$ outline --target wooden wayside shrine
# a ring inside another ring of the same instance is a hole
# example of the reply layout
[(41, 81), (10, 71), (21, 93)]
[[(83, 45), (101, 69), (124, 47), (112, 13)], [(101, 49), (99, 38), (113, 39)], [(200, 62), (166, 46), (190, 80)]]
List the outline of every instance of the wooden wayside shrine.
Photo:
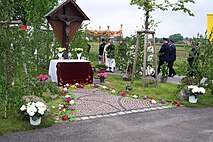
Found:
[(59, 40), (63, 47), (67, 49), (64, 52), (64, 58), (67, 59), (68, 59), (68, 46), (75, 34), (78, 29), (81, 25), (84, 20), (89, 20), (89, 19), (76, 3), (72, 0), (68, 0), (63, 2), (53, 9), (48, 13), (45, 16), (52, 27), (55, 34)]

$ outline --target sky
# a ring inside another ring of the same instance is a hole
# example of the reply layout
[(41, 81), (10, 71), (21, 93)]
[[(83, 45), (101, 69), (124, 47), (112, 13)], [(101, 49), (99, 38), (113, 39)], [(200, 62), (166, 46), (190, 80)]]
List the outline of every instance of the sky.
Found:
[[(140, 30), (144, 22), (144, 15), (142, 10), (138, 9), (136, 5), (130, 5), (130, 0), (76, 0), (77, 5), (79, 6), (90, 19), (90, 21), (83, 22), (89, 24), (87, 29), (98, 30), (100, 25), (102, 30), (106, 30), (108, 25), (110, 26), (110, 30), (119, 30), (122, 23), (123, 25), (123, 33), (124, 37), (133, 35), (136, 31)], [(158, 10), (150, 14), (155, 21), (156, 22), (160, 22), (155, 29), (157, 37), (168, 37), (174, 34), (181, 33), (182, 36), (187, 37), (196, 37), (198, 33), (204, 35), (207, 28), (207, 14), (213, 14), (213, 0), (194, 0), (196, 4), (188, 4), (187, 7), (196, 15), (193, 17), (189, 16), (188, 14), (181, 11), (176, 12), (168, 11), (162, 11)]]

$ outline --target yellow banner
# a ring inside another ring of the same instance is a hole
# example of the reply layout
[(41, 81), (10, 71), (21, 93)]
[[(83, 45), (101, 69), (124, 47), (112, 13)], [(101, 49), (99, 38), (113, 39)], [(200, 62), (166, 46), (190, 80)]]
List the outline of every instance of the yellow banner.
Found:
[(212, 40), (213, 38), (213, 14), (207, 14), (207, 31), (208, 39), (211, 33), (212, 33), (211, 38)]

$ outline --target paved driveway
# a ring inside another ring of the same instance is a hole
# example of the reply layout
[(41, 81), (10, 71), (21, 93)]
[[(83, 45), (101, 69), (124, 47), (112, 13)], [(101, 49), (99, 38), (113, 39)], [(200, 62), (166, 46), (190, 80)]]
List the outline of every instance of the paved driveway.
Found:
[(172, 142), (213, 142), (213, 108), (197, 109), (191, 109), (183, 107), (177, 107), (179, 108), (166, 109), (154, 111), (140, 113), (136, 113), (118, 116), (101, 118), (97, 119), (91, 119), (82, 121), (62, 123), (49, 128), (35, 130), (23, 132), (0, 136), (0, 142)]

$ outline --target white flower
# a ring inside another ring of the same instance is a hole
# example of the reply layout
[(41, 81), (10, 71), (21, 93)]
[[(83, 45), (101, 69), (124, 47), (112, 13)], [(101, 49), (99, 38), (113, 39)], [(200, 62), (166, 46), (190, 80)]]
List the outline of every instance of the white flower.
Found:
[(44, 109), (39, 109), (38, 112), (39, 114), (43, 115), (45, 111)]
[(133, 97), (133, 98), (137, 99), (138, 97), (138, 96), (134, 94)]
[(156, 104), (157, 103), (156, 100), (152, 99), (151, 102), (152, 104)]
[(68, 82), (67, 84), (64, 85), (68, 87), (69, 87), (69, 86)]
[(68, 89), (66, 87), (63, 89), (66, 93)]
[(65, 98), (71, 98), (71, 96), (70, 95), (66, 95)]
[(27, 112), (30, 116), (34, 116), (37, 111), (37, 108), (33, 105), (32, 105), (27, 108)]
[(72, 100), (68, 103), (72, 105), (76, 102), (73, 100)]
[(205, 94), (206, 90), (202, 87), (200, 87), (200, 92), (204, 94)]
[(197, 87), (196, 87), (192, 89), (192, 93), (197, 93), (199, 88)]
[(115, 93), (115, 90), (114, 89), (110, 92)]
[(107, 87), (106, 86), (102, 86), (103, 89), (107, 89)]
[(189, 87), (188, 85), (188, 90), (198, 87), (194, 85), (190, 85)]
[(26, 106), (24, 105), (22, 105), (20, 109), (21, 111), (25, 111), (26, 110)]

